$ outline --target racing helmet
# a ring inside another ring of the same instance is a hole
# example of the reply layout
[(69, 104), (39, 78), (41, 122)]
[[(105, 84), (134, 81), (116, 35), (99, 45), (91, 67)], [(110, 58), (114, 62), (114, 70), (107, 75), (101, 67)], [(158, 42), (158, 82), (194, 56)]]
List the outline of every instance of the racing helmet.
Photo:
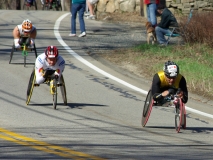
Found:
[(178, 73), (179, 75), (179, 68), (177, 64), (175, 62), (171, 61), (166, 61), (168, 62), (165, 62), (163, 69), (166, 76), (166, 77), (170, 78), (174, 78), (177, 77)]
[(56, 58), (58, 55), (58, 50), (56, 46), (48, 46), (45, 51), (45, 53), (46, 57), (51, 58)]
[(30, 20), (28, 19), (27, 19), (23, 21), (22, 24), (22, 30), (25, 32), (30, 32), (32, 29), (32, 24)]

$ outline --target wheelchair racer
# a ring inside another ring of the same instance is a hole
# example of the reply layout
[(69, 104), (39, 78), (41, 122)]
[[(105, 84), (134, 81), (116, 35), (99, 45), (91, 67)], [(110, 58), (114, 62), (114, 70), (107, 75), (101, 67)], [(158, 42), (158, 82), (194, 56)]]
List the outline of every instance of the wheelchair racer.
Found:
[(39, 84), (43, 83), (46, 79), (49, 75), (50, 76), (53, 78), (55, 77), (59, 82), (60, 80), (60, 78), (65, 67), (65, 60), (59, 54), (58, 50), (56, 46), (48, 46), (45, 51), (44, 53), (40, 54), (37, 58), (35, 62), (35, 67), (36, 83)]
[(170, 95), (174, 95), (177, 94), (177, 96), (181, 98), (183, 103), (187, 103), (188, 99), (188, 91), (186, 81), (184, 77), (179, 72), (179, 68), (177, 64), (175, 62), (171, 61), (166, 61), (163, 68), (163, 71), (160, 71), (154, 75), (151, 89), (154, 101), (158, 104), (164, 104), (166, 101), (166, 97)]
[(19, 48), (24, 44), (22, 43), (26, 43), (26, 46), (30, 47), (31, 48), (32, 48), (35, 42), (35, 40), (37, 33), (36, 28), (29, 19), (27, 19), (23, 21), (22, 24), (17, 25), (14, 29), (13, 32), (14, 42), (15, 48)]

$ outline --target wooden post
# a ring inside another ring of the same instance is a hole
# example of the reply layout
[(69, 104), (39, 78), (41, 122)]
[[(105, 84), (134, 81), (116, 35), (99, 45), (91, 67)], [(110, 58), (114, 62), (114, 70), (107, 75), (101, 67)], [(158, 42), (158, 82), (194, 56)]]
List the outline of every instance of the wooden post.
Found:
[(143, 1), (145, 0), (140, 0), (140, 15), (143, 16), (144, 16), (144, 2)]
[(145, 3), (144, 5), (144, 0), (140, 0), (140, 15), (144, 17), (147, 17), (146, 9), (147, 7)]

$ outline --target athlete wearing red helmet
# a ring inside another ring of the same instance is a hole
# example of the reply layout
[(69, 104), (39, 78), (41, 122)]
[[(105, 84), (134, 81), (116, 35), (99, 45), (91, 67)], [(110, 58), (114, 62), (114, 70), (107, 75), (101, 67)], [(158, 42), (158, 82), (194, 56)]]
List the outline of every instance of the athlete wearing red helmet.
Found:
[(45, 52), (39, 55), (36, 60), (35, 63), (36, 82), (38, 84), (40, 84), (44, 82), (48, 75), (49, 76), (54, 76), (59, 78), (60, 80), (61, 75), (64, 70), (65, 66), (65, 60), (59, 54), (58, 50), (56, 46), (48, 46), (45, 50)]
[(32, 48), (35, 42), (34, 43), (37, 33), (36, 28), (29, 19), (27, 19), (23, 21), (22, 24), (17, 25), (14, 29), (13, 32), (14, 42), (15, 48), (20, 48), (23, 43), (26, 43), (27, 46)]

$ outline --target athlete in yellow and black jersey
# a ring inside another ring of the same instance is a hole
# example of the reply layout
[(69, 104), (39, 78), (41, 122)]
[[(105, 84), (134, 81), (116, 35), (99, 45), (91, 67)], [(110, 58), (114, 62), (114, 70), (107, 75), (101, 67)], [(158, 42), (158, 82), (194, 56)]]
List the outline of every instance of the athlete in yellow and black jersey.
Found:
[(157, 102), (161, 103), (165, 97), (166, 97), (170, 94), (177, 94), (182, 99), (183, 103), (187, 103), (188, 99), (188, 92), (185, 78), (179, 73), (179, 68), (177, 64), (171, 61), (169, 61), (165, 63), (163, 71), (161, 71), (155, 74), (153, 78), (152, 86), (151, 90), (152, 90), (153, 99)]

